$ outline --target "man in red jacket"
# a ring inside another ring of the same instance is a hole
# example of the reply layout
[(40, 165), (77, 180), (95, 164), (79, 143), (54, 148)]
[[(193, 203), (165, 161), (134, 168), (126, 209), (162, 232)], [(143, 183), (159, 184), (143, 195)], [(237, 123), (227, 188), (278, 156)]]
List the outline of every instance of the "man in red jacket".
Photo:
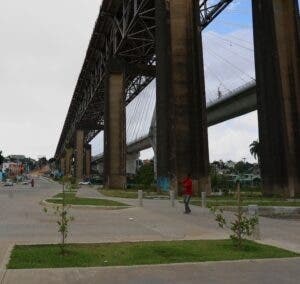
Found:
[(192, 181), (191, 176), (189, 173), (187, 176), (182, 182), (184, 188), (183, 195), (184, 199), (183, 199), (185, 206), (185, 214), (190, 214), (191, 212), (191, 210), (189, 206), (189, 203), (193, 193), (192, 188)]

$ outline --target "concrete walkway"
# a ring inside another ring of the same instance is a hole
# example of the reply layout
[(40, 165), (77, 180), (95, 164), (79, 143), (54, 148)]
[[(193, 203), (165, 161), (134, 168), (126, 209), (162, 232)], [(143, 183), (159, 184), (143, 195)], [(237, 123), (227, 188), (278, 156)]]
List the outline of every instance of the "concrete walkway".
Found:
[(94, 268), (81, 268), (25, 270), (9, 270), (5, 273), (0, 271), (0, 280), (2, 272), (2, 279), (1, 284), (13, 284), (17, 283), (28, 284), (80, 284), (82, 283), (95, 284), (103, 283), (108, 284), (154, 284), (197, 284), (201, 283), (208, 284), (251, 284), (255, 283), (260, 284), (300, 284), (300, 257), (295, 259), (263, 260), (240, 261), (215, 262), (165, 265), (122, 267)]
[[(138, 199), (126, 199), (106, 197), (93, 188), (83, 186), (76, 194), (81, 197), (111, 199), (132, 205), (133, 208), (116, 210), (82, 209), (72, 209), (71, 214), (75, 217), (75, 221), (71, 224), (68, 242), (77, 243), (90, 243), (135, 241), (207, 239), (219, 239), (228, 238), (228, 232), (218, 228), (213, 216), (208, 210), (192, 205), (192, 215), (183, 214), (183, 204), (176, 202), (174, 209), (171, 205), (169, 200), (158, 200), (144, 199), (144, 207), (138, 207)], [(121, 268), (56, 269), (46, 270), (1, 270), (0, 275), (6, 273), (2, 283), (119, 283), (194, 283), (248, 283), (295, 283), (300, 283), (297, 272), (299, 265), (299, 260), (291, 259), (289, 260), (268, 260), (263, 263), (255, 261), (231, 263), (190, 264)], [(37, 180), (35, 189), (14, 188), (10, 189), (0, 189), (0, 264), (4, 268), (3, 264), (7, 250), (11, 244), (57, 243), (59, 239), (56, 226), (56, 218), (51, 215), (43, 213), (39, 202), (56, 194), (61, 190), (61, 185), (43, 180)], [(260, 218), (261, 242), (300, 252), (300, 220), (287, 220)], [(232, 282), (233, 277), (239, 281)]]
[(91, 186), (81, 186), (78, 190), (76, 194), (77, 197), (82, 198), (101, 198), (104, 196), (99, 192), (97, 191), (95, 187)]
[(116, 201), (130, 205), (135, 206), (139, 206), (139, 203), (137, 199), (123, 198), (113, 197), (109, 197), (104, 195), (96, 189), (98, 188), (94, 186), (83, 186), (79, 188), (76, 195), (77, 197), (86, 198), (94, 198), (110, 200)]

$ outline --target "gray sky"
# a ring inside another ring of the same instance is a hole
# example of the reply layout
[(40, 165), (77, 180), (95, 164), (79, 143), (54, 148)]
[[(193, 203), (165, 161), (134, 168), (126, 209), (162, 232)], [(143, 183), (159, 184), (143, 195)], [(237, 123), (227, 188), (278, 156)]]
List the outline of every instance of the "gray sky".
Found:
[(0, 96), (1, 100), (0, 123), (0, 148), (6, 156), (13, 153), (29, 155), (35, 158), (39, 155), (47, 155), (48, 158), (54, 155), (55, 149), (83, 61), (90, 37), (100, 6), (101, 0), (17, 0), (0, 0), (0, 36), (1, 40), (0, 51)]
[[(0, 123), (0, 148), (5, 155), (14, 154), (23, 154), (35, 158), (39, 155), (45, 155), (49, 158), (53, 156), (62, 128), (82, 64), (89, 41), (102, 0), (29, 0), (25, 1), (9, 0), (1, 0), (0, 9), (0, 34), (1, 38), (0, 53), (0, 96), (1, 100)], [(238, 160), (245, 156), (250, 160), (248, 145), (257, 137), (257, 123), (256, 112), (243, 117), (214, 127), (209, 129), (211, 160), (218, 159), (229, 159)], [(213, 72), (206, 70), (208, 99), (213, 99), (220, 84), (216, 78), (221, 77), (225, 85), (220, 86), (222, 90), (236, 87), (244, 82), (228, 66), (224, 68), (208, 52), (205, 56), (206, 63)], [(243, 60), (249, 54), (243, 54), (244, 50), (236, 50), (242, 57), (235, 56), (228, 48), (234, 48), (234, 46), (221, 47), (222, 40), (214, 35), (207, 35), (204, 39), (204, 44), (222, 54), (229, 52), (227, 56), (248, 74), (253, 75), (253, 66)], [(242, 29), (233, 32), (235, 36), (248, 38), (252, 31)], [(99, 138), (93, 142), (94, 155), (100, 151)], [(152, 155), (152, 151), (145, 151), (142, 156), (146, 158)]]

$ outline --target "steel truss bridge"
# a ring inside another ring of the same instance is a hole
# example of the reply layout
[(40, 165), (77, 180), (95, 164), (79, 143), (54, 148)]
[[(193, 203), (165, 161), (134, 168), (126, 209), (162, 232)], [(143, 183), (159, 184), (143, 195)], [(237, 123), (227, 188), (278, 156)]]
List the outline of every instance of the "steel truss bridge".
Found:
[[(199, 189), (209, 192), (210, 188), (207, 136), (207, 115), (204, 109), (205, 99), (203, 57), (203, 47), (200, 40), (201, 32), (234, 0), (173, 0), (103, 0), (99, 16), (97, 20), (57, 147), (55, 157), (61, 164), (61, 168), (70, 169), (70, 160), (73, 148), (76, 155), (76, 177), (81, 178), (86, 167), (85, 173), (90, 172), (90, 141), (105, 127), (105, 168), (108, 186), (112, 188), (119, 188), (126, 185), (125, 168), (126, 158), (124, 120), (124, 106), (132, 102), (155, 77), (157, 81), (157, 152), (159, 177), (175, 176), (177, 180), (191, 170)], [(260, 147), (260, 161), (264, 194), (283, 194), (293, 197), (299, 193), (300, 151), (300, 98), (300, 28), (299, 5), (297, 0), (252, 0), (252, 7), (257, 101)], [(237, 101), (233, 97), (232, 106)]]
[[(124, 67), (125, 77), (125, 95), (126, 104), (128, 104), (154, 79), (156, 74), (155, 61), (155, 32), (156, 28), (155, 7), (157, 0), (104, 0), (101, 7), (89, 45), (86, 56), (73, 96), (63, 128), (56, 151), (55, 156), (57, 158), (62, 155), (66, 147), (73, 144), (76, 129), (84, 129), (85, 133), (84, 137), (85, 143), (89, 143), (98, 133), (104, 129), (104, 93), (105, 77), (114, 58), (118, 58)], [(199, 13), (201, 30), (205, 29), (233, 0), (222, 0), (216, 1), (200, 0), (199, 7)]]

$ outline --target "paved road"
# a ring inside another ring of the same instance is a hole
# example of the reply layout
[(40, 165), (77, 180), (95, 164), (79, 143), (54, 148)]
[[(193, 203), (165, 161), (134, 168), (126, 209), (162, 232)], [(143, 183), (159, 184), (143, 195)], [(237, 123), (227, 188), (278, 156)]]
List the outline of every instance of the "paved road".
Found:
[[(166, 200), (144, 200), (144, 208), (135, 206), (131, 208), (119, 210), (77, 209), (71, 211), (76, 220), (71, 224), (70, 242), (108, 242), (150, 240), (203, 239), (217, 239), (229, 237), (227, 233), (217, 227), (213, 217), (209, 212), (198, 207), (192, 207), (192, 215), (184, 215), (182, 205), (177, 203), (175, 208), (171, 207), (170, 202)], [(141, 267), (137, 268), (112, 268), (51, 270), (46, 273), (38, 273), (34, 270), (20, 271), (0, 271), (0, 276), (5, 273), (5, 281), (0, 283), (19, 283), (16, 277), (22, 277), (22, 283), (82, 283), (82, 278), (89, 277), (87, 283), (193, 283), (198, 279), (208, 279), (204, 283), (229, 283), (232, 275), (240, 281), (230, 283), (250, 283), (254, 279), (265, 279), (256, 283), (300, 283), (296, 267), (300, 265), (299, 260), (273, 261), (266, 261), (261, 269), (258, 262), (219, 263), (170, 266)], [(0, 267), (3, 262), (9, 246), (16, 243), (20, 244), (41, 243), (57, 243), (59, 239), (55, 223), (55, 218), (42, 212), (40, 201), (59, 192), (61, 188), (58, 184), (40, 179), (36, 181), (36, 186), (33, 190), (28, 186), (18, 186), (14, 188), (5, 189), (0, 187)], [(273, 244), (300, 252), (300, 220), (284, 220), (264, 218), (260, 218), (262, 242)], [(91, 189), (83, 189), (78, 193), (82, 196), (101, 196)], [(240, 279), (240, 273), (234, 272), (234, 266), (248, 276)], [(138, 205), (138, 200), (127, 200), (130, 205)], [(283, 276), (291, 282), (280, 282), (281, 276)], [(284, 276), (288, 274), (293, 275), (292, 279)], [(47, 275), (48, 282), (43, 279), (43, 275)], [(274, 278), (277, 282), (267, 282)], [(111, 278), (114, 271), (118, 272)], [(219, 277), (219, 282), (213, 276)], [(33, 282), (38, 278), (39, 282)], [(298, 282), (292, 282), (295, 278)], [(117, 279), (115, 275), (120, 275)]]

